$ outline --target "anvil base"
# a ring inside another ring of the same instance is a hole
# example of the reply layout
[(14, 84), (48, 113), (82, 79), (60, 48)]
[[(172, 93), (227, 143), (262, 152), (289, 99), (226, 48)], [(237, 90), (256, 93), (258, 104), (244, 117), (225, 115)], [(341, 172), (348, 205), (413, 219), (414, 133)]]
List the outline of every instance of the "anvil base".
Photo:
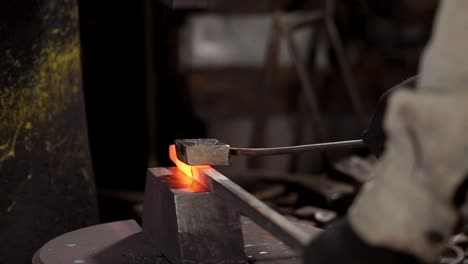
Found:
[(232, 209), (226, 208), (220, 199), (204, 187), (175, 168), (154, 168), (148, 170), (144, 199), (143, 226), (143, 232), (152, 242), (157, 250), (163, 253), (173, 264), (192, 263), (222, 263), (229, 264), (246, 263), (240, 215)]

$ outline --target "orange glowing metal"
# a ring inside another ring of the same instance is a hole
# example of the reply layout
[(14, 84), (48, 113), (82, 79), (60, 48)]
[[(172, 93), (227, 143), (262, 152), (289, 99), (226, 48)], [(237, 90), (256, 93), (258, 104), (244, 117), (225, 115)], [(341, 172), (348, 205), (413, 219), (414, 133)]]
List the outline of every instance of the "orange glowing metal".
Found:
[(200, 165), (194, 166), (188, 165), (178, 159), (176, 151), (175, 145), (170, 145), (169, 148), (169, 154), (170, 158), (174, 163), (176, 165), (178, 169), (188, 176), (192, 177), (193, 178), (197, 181), (202, 184), (204, 184), (204, 182), (200, 177), (200, 171), (204, 169), (208, 169), (212, 167), (211, 166), (205, 165)]
[(183, 172), (187, 175), (191, 177), (193, 177), (192, 170), (192, 166), (186, 164), (179, 160), (177, 157), (175, 145), (170, 145), (169, 148), (169, 155), (171, 160), (172, 160), (179, 170)]

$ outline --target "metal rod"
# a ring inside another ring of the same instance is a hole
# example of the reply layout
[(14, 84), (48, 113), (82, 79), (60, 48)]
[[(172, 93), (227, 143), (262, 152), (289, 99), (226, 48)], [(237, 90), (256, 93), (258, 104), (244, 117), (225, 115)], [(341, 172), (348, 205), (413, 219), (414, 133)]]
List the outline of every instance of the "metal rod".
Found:
[(357, 140), (353, 140), (333, 142), (322, 143), (301, 145), (293, 146), (282, 147), (266, 148), (240, 148), (230, 147), (230, 155), (255, 156), (278, 155), (290, 154), (295, 153), (305, 152), (315, 150), (321, 150), (333, 148), (352, 147), (362, 147), (366, 146), (361, 138)]
[[(292, 223), (282, 215), (272, 209), (223, 175), (213, 169), (206, 169), (201, 172), (210, 182), (211, 191), (226, 202), (232, 208), (238, 211), (243, 215), (248, 217), (257, 224), (288, 245), (299, 252), (305, 247), (314, 235), (307, 233), (302, 229), (296, 225)], [(317, 233), (323, 231), (317, 228)]]

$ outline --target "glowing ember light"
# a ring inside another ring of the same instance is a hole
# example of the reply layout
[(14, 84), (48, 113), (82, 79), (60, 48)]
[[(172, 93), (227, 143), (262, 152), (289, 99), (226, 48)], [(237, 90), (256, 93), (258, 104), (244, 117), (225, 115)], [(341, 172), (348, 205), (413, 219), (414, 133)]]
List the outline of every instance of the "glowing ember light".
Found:
[(208, 169), (212, 167), (206, 165), (202, 165), (192, 166), (185, 163), (179, 160), (177, 156), (176, 149), (175, 145), (170, 145), (169, 148), (169, 155), (170, 159), (174, 162), (178, 169), (188, 176), (190, 176), (203, 185), (205, 185), (205, 182), (201, 179), (200, 175), (200, 171), (204, 169)]
[(179, 170), (183, 172), (185, 174), (191, 177), (193, 177), (192, 168), (192, 166), (186, 164), (181, 161), (177, 158), (177, 155), (175, 145), (170, 145), (169, 148), (169, 156), (171, 160), (172, 160)]

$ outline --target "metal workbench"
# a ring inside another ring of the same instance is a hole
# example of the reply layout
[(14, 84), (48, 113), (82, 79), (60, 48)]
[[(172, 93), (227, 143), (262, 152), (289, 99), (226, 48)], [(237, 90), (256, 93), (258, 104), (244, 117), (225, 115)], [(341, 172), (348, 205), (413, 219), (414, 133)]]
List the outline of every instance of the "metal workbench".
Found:
[[(77, 264), (171, 264), (146, 238), (137, 222), (133, 220), (121, 221), (97, 225), (77, 230), (60, 236), (50, 241), (37, 251), (33, 258), (33, 264), (60, 264), (64, 263)], [(275, 238), (247, 218), (242, 217), (242, 223), (246, 263), (271, 264), (290, 264), (301, 263), (301, 258), (284, 243)], [(304, 229), (313, 233), (316, 229), (307, 223), (294, 221)]]

